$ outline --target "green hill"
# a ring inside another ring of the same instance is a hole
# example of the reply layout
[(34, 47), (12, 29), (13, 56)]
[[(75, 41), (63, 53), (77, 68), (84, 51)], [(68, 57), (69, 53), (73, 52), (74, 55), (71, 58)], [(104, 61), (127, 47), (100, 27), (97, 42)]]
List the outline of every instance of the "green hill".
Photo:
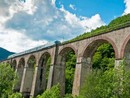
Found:
[(111, 21), (108, 25), (99, 27), (100, 28), (95, 28), (97, 29), (90, 31), (92, 32), (87, 32), (83, 34), (76, 37), (75, 38), (68, 41), (62, 43), (64, 44), (77, 41), (91, 37), (99, 35), (105, 33), (120, 29), (124, 28), (125, 27), (129, 27), (130, 25), (130, 14), (128, 14), (123, 16), (122, 16), (115, 19)]

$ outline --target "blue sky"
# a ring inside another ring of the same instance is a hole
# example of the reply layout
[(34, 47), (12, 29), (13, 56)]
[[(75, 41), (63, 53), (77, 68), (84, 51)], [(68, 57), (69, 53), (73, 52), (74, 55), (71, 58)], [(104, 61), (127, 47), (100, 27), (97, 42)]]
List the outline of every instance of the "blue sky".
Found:
[[(104, 22), (108, 24), (112, 19), (113, 21), (113, 17), (114, 18), (121, 16), (125, 9), (125, 5), (124, 0), (81, 0), (83, 1), (79, 0), (58, 0), (56, 1), (56, 5), (59, 9), (61, 6), (61, 4), (63, 4), (65, 8), (66, 9), (70, 11), (70, 12), (75, 14), (79, 16), (83, 16), (90, 17), (98, 13), (98, 15), (99, 13), (101, 17)], [(73, 5), (76, 10), (73, 10), (71, 7), (70, 9), (70, 4)]]
[(101, 26), (104, 25), (108, 24), (110, 21), (119, 16), (130, 13), (130, 0), (77, 0), (0, 0), (0, 47), (2, 47), (10, 51), (16, 52), (20, 52), (37, 46), (46, 44), (51, 42), (52, 43), (57, 40), (63, 41), (71, 39), (79, 35)]

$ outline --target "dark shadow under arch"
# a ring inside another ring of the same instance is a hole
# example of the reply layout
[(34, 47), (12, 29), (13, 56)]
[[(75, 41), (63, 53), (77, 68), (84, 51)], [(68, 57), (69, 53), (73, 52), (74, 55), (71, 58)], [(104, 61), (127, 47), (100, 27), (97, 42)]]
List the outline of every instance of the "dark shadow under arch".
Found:
[(17, 61), (15, 60), (13, 60), (11, 66), (15, 71), (17, 65)]
[[(76, 63), (77, 52), (75, 48), (71, 46), (72, 47), (67, 47), (69, 46), (62, 48), (59, 53), (58, 55), (58, 59), (57, 64), (60, 69), (60, 72), (58, 72), (60, 76), (58, 76), (59, 78), (59, 82), (61, 86), (61, 94), (63, 95), (67, 93), (70, 93), (68, 94), (72, 93), (73, 84), (74, 80), (74, 76)], [(71, 60), (74, 55), (74, 62), (70, 62), (69, 59)], [(69, 75), (69, 76), (72, 75), (70, 80), (67, 76)], [(69, 72), (70, 70), (71, 74), (69, 74), (68, 70)]]
[(38, 94), (42, 93), (47, 89), (48, 77), (51, 63), (51, 56), (49, 52), (44, 52), (41, 56), (39, 60), (38, 67), (39, 73), (38, 71), (37, 84), (37, 88), (36, 93)]
[(17, 68), (18, 81), (15, 87), (15, 91), (18, 92), (20, 91), (21, 84), (22, 80), (23, 74), (25, 63), (24, 57), (23, 59), (22, 57), (19, 61)]
[(115, 44), (110, 38), (106, 37), (102, 36), (104, 37), (100, 37), (94, 40), (87, 45), (84, 49), (84, 50), (81, 55), (83, 57), (88, 56), (88, 57), (93, 55), (95, 50), (97, 49), (97, 46), (98, 48), (101, 44), (106, 43), (107, 43), (111, 44), (114, 50), (115, 54), (115, 59), (119, 59), (118, 49), (117, 48)]
[(130, 40), (130, 34), (124, 41), (121, 48), (120, 55), (120, 59), (123, 59), (124, 58), (125, 50), (126, 47)]
[(23, 88), (23, 92), (22, 92), (25, 98), (27, 97), (28, 98), (28, 96), (30, 96), (32, 86), (34, 74), (36, 65), (36, 57), (33, 55), (31, 55), (28, 59), (27, 63), (25, 76), (24, 81), (24, 82), (23, 86), (24, 84)]

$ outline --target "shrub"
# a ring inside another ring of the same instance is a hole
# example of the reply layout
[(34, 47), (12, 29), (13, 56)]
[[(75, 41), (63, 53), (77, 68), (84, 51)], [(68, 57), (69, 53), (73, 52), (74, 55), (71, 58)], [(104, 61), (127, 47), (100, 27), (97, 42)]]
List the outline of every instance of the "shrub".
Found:
[(23, 98), (21, 93), (14, 93), (11, 95), (9, 95), (9, 98)]
[(8, 97), (8, 95), (12, 94), (13, 90), (12, 92), (12, 89), (15, 84), (17, 79), (16, 80), (17, 77), (14, 70), (13, 70), (9, 64), (4, 63), (0, 63), (0, 98), (4, 98)]
[(118, 68), (111, 68), (105, 71), (105, 72), (101, 70), (95, 70), (87, 77), (83, 87), (80, 92), (80, 94), (79, 98), (130, 98), (130, 72), (125, 70), (124, 65), (125, 64), (121, 64)]
[(45, 91), (42, 95), (38, 95), (37, 98), (61, 98), (60, 93), (60, 88), (59, 84), (54, 86), (50, 89)]

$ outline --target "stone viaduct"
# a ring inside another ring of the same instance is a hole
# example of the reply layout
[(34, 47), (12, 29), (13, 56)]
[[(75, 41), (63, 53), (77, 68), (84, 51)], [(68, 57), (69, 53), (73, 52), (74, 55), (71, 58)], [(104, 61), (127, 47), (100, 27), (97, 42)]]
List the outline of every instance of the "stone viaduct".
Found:
[[(71, 50), (75, 51), (76, 57), (76, 64), (74, 78), (72, 94), (74, 95), (78, 95), (80, 89), (87, 74), (91, 70), (92, 66), (92, 57), (98, 46), (104, 43), (109, 43), (112, 45), (115, 52), (115, 66), (119, 66), (120, 61), (122, 61), (125, 57), (125, 59), (128, 65), (130, 62), (130, 27), (126, 27), (121, 29), (102, 34), (92, 37), (70, 43), (65, 44), (59, 43), (56, 42), (55, 44), (38, 49), (36, 51), (26, 52), (14, 55), (9, 57), (7, 60), (3, 61), (4, 62), (10, 63), (15, 69), (19, 76), (19, 81), (17, 86), (15, 87), (17, 91), (18, 91), (24, 94), (28, 94), (29, 96), (33, 96), (37, 95), (38, 92), (43, 91), (46, 89), (48, 89), (54, 85), (58, 83), (60, 83), (61, 87), (61, 91), (63, 95), (65, 91), (65, 67), (66, 53)], [(46, 82), (45, 73), (46, 69), (46, 65), (48, 57), (51, 57), (51, 65), (49, 73), (48, 82)]]

